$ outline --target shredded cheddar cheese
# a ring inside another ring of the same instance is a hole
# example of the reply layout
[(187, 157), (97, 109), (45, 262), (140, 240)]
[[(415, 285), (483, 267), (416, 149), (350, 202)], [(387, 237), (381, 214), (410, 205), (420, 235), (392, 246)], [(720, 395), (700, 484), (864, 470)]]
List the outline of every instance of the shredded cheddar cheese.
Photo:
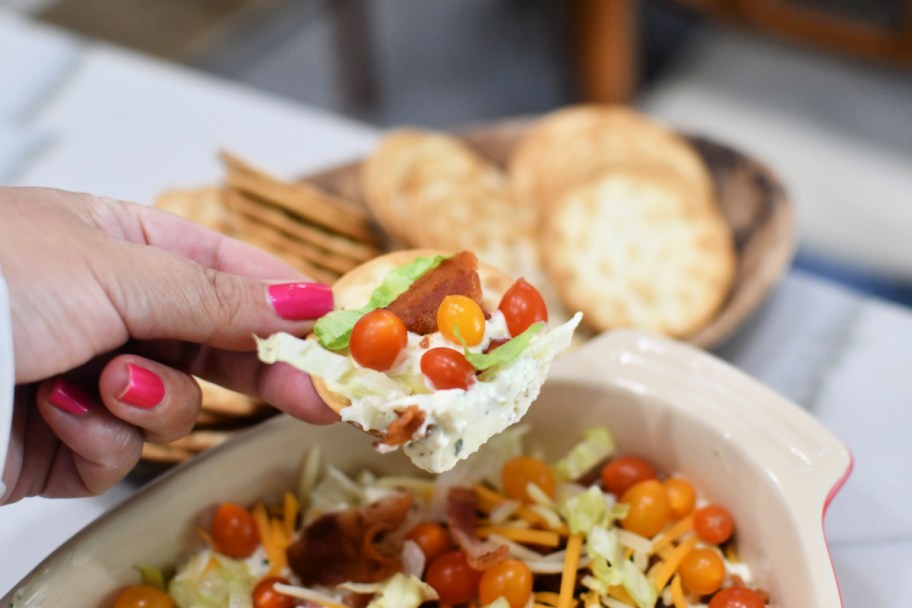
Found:
[(564, 564), (561, 580), (558, 605), (558, 608), (570, 608), (576, 604), (573, 595), (576, 581), (578, 566), (582, 548), (583, 538), (582, 534), (571, 534), (568, 539)]
[(677, 546), (671, 554), (668, 560), (660, 563), (656, 569), (652, 571), (652, 581), (656, 590), (661, 593), (665, 586), (677, 570), (681, 562), (695, 547), (697, 540), (696, 536), (690, 536)]
[(513, 541), (549, 547), (558, 547), (560, 544), (560, 535), (551, 531), (508, 526), (488, 526), (475, 529), (479, 537), (485, 538), (492, 534), (498, 535)]
[(683, 591), (680, 575), (676, 574), (674, 577), (670, 586), (674, 608), (688, 608), (688, 604)]
[(693, 523), (694, 519), (692, 513), (678, 521), (665, 531), (658, 536), (653, 544), (653, 551), (657, 553), (681, 537), (693, 530)]

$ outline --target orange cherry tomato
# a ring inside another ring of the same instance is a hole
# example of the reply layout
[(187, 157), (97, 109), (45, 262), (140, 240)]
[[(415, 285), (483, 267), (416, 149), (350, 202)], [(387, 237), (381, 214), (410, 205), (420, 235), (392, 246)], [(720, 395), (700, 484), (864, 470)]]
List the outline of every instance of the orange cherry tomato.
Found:
[(732, 587), (721, 590), (713, 596), (708, 605), (708, 608), (763, 608), (766, 604), (763, 598), (755, 591), (751, 589), (743, 587)]
[(520, 278), (506, 291), (499, 304), (498, 308), (504, 315), (510, 335), (514, 337), (520, 334), (533, 324), (539, 322), (547, 322), (548, 318), (547, 308), (542, 297), (536, 288), (522, 278)]
[(671, 511), (671, 519), (678, 520), (690, 514), (694, 509), (696, 498), (696, 493), (694, 487), (687, 481), (677, 476), (664, 480), (663, 485), (667, 494)]
[(681, 577), (681, 582), (685, 590), (696, 595), (705, 595), (713, 593), (721, 587), (725, 577), (725, 566), (723, 560), (714, 550), (706, 548), (695, 548), (683, 559), (678, 568), (678, 572)]
[(717, 545), (723, 543), (731, 537), (734, 526), (733, 518), (725, 508), (714, 504), (710, 504), (695, 510), (694, 515), (694, 528), (698, 538), (704, 542)]
[(604, 489), (618, 497), (622, 496), (630, 487), (639, 482), (649, 479), (655, 479), (657, 474), (653, 466), (645, 460), (636, 456), (627, 455), (617, 457), (605, 464), (601, 471), (602, 485)]
[(251, 514), (241, 506), (231, 503), (223, 503), (218, 508), (212, 520), (211, 531), (218, 551), (232, 558), (245, 558), (250, 556), (255, 550), (259, 544), (259, 536), (255, 521)]
[(530, 456), (520, 456), (507, 461), (502, 468), (502, 481), (505, 493), (511, 498), (527, 503), (534, 502), (527, 492), (527, 486), (530, 482), (535, 484), (546, 494), (550, 497), (554, 497), (556, 490), (555, 480), (548, 465), (540, 459)]
[(457, 389), (467, 390), (470, 385), (476, 381), (476, 371), (461, 352), (445, 347), (438, 347), (430, 349), (423, 354), (420, 361), (420, 368), (422, 372), (431, 382), (436, 390)]
[(403, 322), (394, 312), (383, 309), (377, 309), (362, 316), (355, 324), (352, 330), (350, 340), (350, 352), (355, 361), (362, 366), (379, 371), (384, 371), (392, 367), (401, 351), (407, 344), (407, 331)]
[(441, 554), (454, 548), (453, 543), (448, 531), (442, 525), (432, 522), (422, 522), (415, 526), (406, 537), (415, 542), (422, 550), (428, 563)]
[(118, 596), (115, 603), (114, 608), (173, 608), (176, 604), (166, 593), (157, 588), (146, 585), (136, 585), (125, 588)]
[(294, 608), (295, 604), (295, 599), (290, 596), (281, 593), (277, 591), (273, 587), (275, 583), (289, 584), (289, 580), (279, 577), (267, 577), (258, 582), (254, 589), (252, 594), (253, 604), (253, 608)]
[(440, 555), (429, 565), (425, 577), (425, 581), (438, 592), (440, 604), (460, 604), (468, 602), (476, 596), (481, 576), (481, 572), (472, 568), (468, 564), (465, 554), (461, 551), (450, 551)]
[(438, 329), (445, 338), (456, 344), (461, 344), (454, 328), (458, 328), (458, 332), (468, 346), (474, 346), (480, 344), (484, 336), (485, 330), (485, 320), (484, 313), (479, 305), (471, 298), (461, 295), (449, 295), (444, 298), (437, 310), (437, 321)]
[(648, 538), (655, 536), (666, 526), (670, 519), (670, 509), (666, 493), (662, 485), (656, 479), (649, 479), (637, 483), (630, 487), (619, 500), (629, 506), (627, 516), (621, 521), (622, 528)]
[(508, 559), (497, 564), (483, 571), (479, 584), (479, 598), (482, 604), (489, 604), (502, 597), (508, 602), (511, 608), (521, 608), (526, 605), (532, 594), (533, 577), (529, 568), (523, 561)]

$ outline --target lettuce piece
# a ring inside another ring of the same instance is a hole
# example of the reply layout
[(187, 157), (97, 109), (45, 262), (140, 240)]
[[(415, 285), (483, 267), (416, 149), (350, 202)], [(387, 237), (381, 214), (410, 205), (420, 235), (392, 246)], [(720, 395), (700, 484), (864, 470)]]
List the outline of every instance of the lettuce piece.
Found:
[(320, 318), (314, 325), (314, 332), (322, 346), (331, 350), (341, 350), (348, 347), (352, 328), (361, 316), (370, 311), (387, 306), (403, 293), (419, 278), (445, 260), (446, 256), (418, 257), (409, 263), (393, 269), (373, 292), (367, 304), (358, 309), (333, 311)]
[(435, 589), (414, 575), (408, 576), (401, 573), (397, 573), (387, 580), (377, 584), (369, 585), (345, 583), (339, 587), (358, 593), (376, 593), (366, 608), (417, 608), (426, 602), (435, 600), (439, 597)]
[(207, 550), (199, 553), (186, 563), (170, 583), (168, 591), (179, 608), (252, 608), (252, 593), (256, 580), (244, 563)]
[(493, 602), (485, 605), (481, 608), (511, 608), (511, 604), (503, 597), (501, 596)]
[(487, 370), (496, 366), (501, 367), (509, 364), (521, 355), (529, 345), (535, 335), (544, 327), (544, 323), (537, 323), (532, 325), (523, 332), (489, 353), (478, 353), (469, 351), (467, 345), (458, 328), (454, 326), (454, 333), (462, 344), (465, 356), (475, 369), (480, 371)]
[(608, 587), (621, 585), (636, 602), (638, 608), (654, 608), (657, 600), (657, 592), (644, 573), (639, 570), (631, 561), (623, 559), (621, 546), (616, 529), (601, 526), (594, 526), (587, 536), (586, 552), (591, 559), (590, 568), (596, 583), (590, 587), (602, 594), (607, 592)]
[(613, 437), (608, 427), (598, 427), (585, 430), (583, 439), (576, 445), (562, 458), (555, 463), (552, 468), (555, 475), (559, 480), (574, 480), (579, 478), (599, 463), (612, 455), (616, 447)]
[(576, 534), (580, 533), (588, 535), (595, 526), (602, 525), (607, 519), (608, 508), (603, 494), (598, 486), (591, 486), (584, 491), (559, 501), (558, 510), (567, 522), (570, 532)]

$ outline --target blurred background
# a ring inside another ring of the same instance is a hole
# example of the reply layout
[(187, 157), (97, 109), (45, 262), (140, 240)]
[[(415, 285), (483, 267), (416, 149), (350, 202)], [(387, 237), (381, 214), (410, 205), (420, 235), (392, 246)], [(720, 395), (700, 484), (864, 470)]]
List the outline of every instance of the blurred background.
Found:
[(380, 126), (412, 124), (446, 128), (511, 116), (540, 113), (579, 100), (628, 102), (684, 130), (710, 135), (760, 157), (780, 173), (795, 202), (801, 242), (795, 265), (912, 307), (912, 0), (323, 0), (0, 0), (0, 8), (26, 13), (40, 21)]

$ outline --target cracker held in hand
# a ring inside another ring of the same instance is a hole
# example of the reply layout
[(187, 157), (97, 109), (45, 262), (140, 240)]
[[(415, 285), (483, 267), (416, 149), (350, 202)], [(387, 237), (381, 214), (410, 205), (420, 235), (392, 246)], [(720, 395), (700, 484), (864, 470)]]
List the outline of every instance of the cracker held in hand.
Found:
[(607, 172), (568, 192), (552, 203), (543, 225), (542, 237), (547, 256), (542, 257), (547, 272), (567, 306), (585, 312), (587, 324), (597, 330), (608, 330), (619, 327), (635, 327), (678, 337), (686, 337), (709, 321), (727, 297), (735, 272), (736, 261), (729, 229), (720, 213), (712, 208), (694, 204), (692, 190), (685, 187), (676, 175), (646, 167), (626, 167), (624, 171)]
[[(334, 284), (336, 310), (316, 322), (313, 336), (303, 340), (287, 334), (276, 334), (258, 342), (260, 359), (266, 363), (284, 362), (312, 375), (319, 394), (345, 420), (379, 437), (376, 448), (385, 452), (401, 447), (416, 466), (432, 472), (443, 472), (476, 451), (486, 440), (521, 419), (539, 393), (554, 356), (568, 347), (581, 314), (556, 327), (547, 326), (547, 311), (533, 286), (479, 262), (473, 253), (441, 254), (430, 249), (393, 252), (356, 268)], [(531, 314), (518, 313), (521, 303)]]

